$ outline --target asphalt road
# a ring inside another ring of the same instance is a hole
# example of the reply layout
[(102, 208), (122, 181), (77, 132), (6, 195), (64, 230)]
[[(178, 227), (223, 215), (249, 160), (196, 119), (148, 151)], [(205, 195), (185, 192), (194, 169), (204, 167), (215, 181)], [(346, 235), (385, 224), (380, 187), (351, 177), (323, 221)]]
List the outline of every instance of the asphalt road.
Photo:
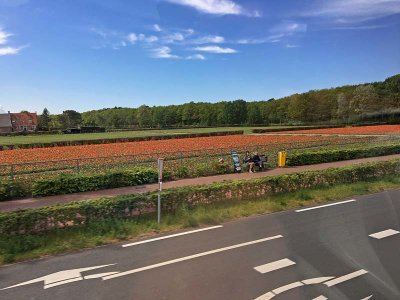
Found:
[(400, 189), (351, 199), (343, 199), (344, 203), (303, 211), (291, 211), (244, 219), (206, 230), (125, 247), (121, 244), (107, 246), (81, 252), (11, 265), (0, 268), (0, 300), (37, 299), (225, 299), (350, 299), (400, 299)]

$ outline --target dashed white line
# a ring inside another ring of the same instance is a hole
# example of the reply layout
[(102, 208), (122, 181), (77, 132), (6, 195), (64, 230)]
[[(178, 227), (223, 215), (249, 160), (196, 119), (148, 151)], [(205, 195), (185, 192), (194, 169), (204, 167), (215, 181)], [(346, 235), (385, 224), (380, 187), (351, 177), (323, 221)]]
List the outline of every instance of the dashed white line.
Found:
[(296, 264), (296, 263), (292, 261), (289, 259), (286, 258), (281, 260), (276, 261), (266, 264), (255, 267), (254, 269), (260, 273), (264, 274), (272, 271), (280, 269)]
[(216, 225), (218, 226), (214, 226), (200, 229), (189, 231), (184, 232), (166, 236), (156, 238), (142, 241), (126, 244), (122, 245), (122, 247), (128, 247), (142, 244), (171, 238), (181, 236), (199, 232), (206, 231), (223, 227), (222, 225)]
[(386, 230), (372, 234), (368, 235), (371, 237), (377, 239), (381, 239), (394, 235), (399, 234), (400, 232), (392, 229), (387, 229), (389, 230)]
[(361, 270), (345, 275), (334, 279), (326, 282), (324, 284), (329, 287), (336, 285), (341, 283), (352, 279), (363, 275), (368, 273), (369, 272), (361, 268)]
[(239, 248), (260, 243), (276, 239), (284, 237), (281, 235), (277, 235), (275, 236), (269, 237), (252, 241), (234, 245), (209, 251), (196, 254), (163, 262), (136, 269), (130, 270), (107, 276), (103, 277), (103, 280), (107, 280), (124, 276), (144, 271), (168, 265), (201, 257), (230, 250)]
[(307, 208), (294, 211), (297, 212), (301, 212), (317, 209), (327, 207), (333, 206), (341, 204), (343, 204), (357, 201), (354, 199), (350, 199), (352, 200), (348, 200), (334, 203), (320, 206)]

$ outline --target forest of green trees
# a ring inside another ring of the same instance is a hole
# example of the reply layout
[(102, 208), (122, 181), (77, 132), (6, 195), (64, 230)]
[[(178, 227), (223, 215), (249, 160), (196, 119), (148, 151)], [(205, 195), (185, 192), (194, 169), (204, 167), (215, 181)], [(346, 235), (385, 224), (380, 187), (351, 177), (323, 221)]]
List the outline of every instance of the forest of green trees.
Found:
[(66, 111), (62, 114), (57, 116), (51, 116), (51, 120), (47, 120), (48, 129), (57, 128), (66, 128), (80, 125), (89, 126), (97, 126), (109, 128), (160, 128), (190, 126), (212, 126), (245, 125), (340, 123), (381, 122), (400, 122), (400, 74), (388, 78), (384, 81), (358, 85), (344, 86), (330, 89), (314, 90), (305, 93), (293, 95), (279, 99), (270, 99), (265, 101), (247, 102), (243, 100), (227, 101), (214, 103), (192, 102), (181, 105), (157, 106), (150, 107), (145, 105), (135, 108), (110, 108), (85, 112), (80, 115), (74, 111)]

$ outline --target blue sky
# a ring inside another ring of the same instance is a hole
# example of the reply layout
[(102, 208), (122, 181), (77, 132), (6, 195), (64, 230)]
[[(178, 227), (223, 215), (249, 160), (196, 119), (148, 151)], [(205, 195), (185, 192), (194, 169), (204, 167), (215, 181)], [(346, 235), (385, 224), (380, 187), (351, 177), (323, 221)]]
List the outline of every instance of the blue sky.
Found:
[(328, 1), (308, 0), (136, 0), (0, 0), (0, 104), (5, 111), (27, 110), (41, 112), (45, 106), (54, 114), (67, 109), (86, 110), (118, 106), (129, 107), (176, 104), (192, 101), (215, 101), (239, 99), (262, 100), (315, 89), (380, 80), (400, 72), (400, 0), (332, 0)]

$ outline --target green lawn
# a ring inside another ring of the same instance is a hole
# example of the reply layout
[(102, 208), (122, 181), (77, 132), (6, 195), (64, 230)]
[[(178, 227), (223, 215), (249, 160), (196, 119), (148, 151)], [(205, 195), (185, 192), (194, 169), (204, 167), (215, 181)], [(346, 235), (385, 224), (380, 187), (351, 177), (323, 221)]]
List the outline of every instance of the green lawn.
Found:
[[(245, 134), (249, 134), (254, 127), (218, 127), (214, 128), (204, 128), (182, 129), (149, 130), (139, 131), (108, 132), (104, 133), (71, 134), (38, 135), (16, 136), (0, 136), (0, 145), (24, 144), (39, 143), (46, 143), (64, 141), (87, 140), (99, 139), (114, 138), (121, 138), (136, 137), (160, 135), (169, 135), (185, 133), (202, 133), (222, 131), (244, 130)], [(273, 128), (284, 128), (284, 126), (281, 127), (277, 126)], [(269, 128), (267, 127), (256, 127), (259, 128)]]

